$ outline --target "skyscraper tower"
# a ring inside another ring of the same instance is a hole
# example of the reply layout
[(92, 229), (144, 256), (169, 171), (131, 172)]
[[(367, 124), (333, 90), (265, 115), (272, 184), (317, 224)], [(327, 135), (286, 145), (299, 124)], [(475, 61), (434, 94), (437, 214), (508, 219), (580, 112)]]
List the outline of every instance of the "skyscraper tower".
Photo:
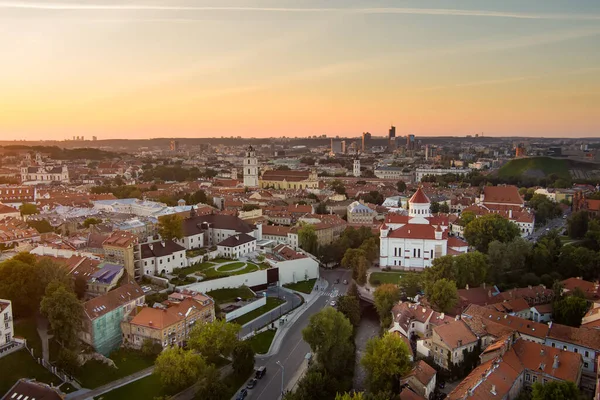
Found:
[(255, 151), (252, 146), (249, 146), (246, 151), (246, 156), (244, 160), (244, 175), (244, 187), (258, 187), (259, 183), (258, 176), (258, 163)]
[(389, 142), (389, 147), (393, 149), (397, 148), (396, 147), (396, 139), (395, 141), (396, 134), (396, 130), (395, 126), (392, 125), (389, 130), (388, 138)]
[(370, 143), (371, 137), (372, 135), (368, 132), (363, 132), (362, 137), (362, 150), (363, 154), (365, 152), (367, 147)]

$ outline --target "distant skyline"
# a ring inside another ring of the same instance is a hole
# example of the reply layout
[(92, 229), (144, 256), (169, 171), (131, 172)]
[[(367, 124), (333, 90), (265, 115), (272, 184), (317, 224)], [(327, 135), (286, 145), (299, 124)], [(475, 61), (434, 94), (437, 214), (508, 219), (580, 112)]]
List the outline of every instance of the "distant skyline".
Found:
[(459, 136), (481, 134), (487, 136), (600, 137), (600, 1), (518, 0), (493, 1), (475, 0), (436, 1), (352, 0), (86, 0), (0, 1), (0, 140), (61, 140), (79, 136), (102, 139), (172, 137), (205, 137), (358, 136), (363, 130), (382, 137), (392, 123), (397, 127), (397, 136)]

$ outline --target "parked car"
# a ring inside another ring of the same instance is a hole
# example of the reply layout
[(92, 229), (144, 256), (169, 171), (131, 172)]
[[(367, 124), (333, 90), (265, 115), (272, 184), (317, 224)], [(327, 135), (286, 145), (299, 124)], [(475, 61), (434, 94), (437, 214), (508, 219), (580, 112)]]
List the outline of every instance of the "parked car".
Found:
[(251, 389), (255, 387), (257, 383), (257, 379), (256, 378), (252, 378), (247, 384), (246, 387), (247, 389)]
[(336, 302), (337, 301), (334, 300), (330, 301), (330, 305), (331, 307), (335, 307), (336, 306)]
[(348, 280), (345, 279), (343, 282), (346, 286), (348, 284)]
[(337, 279), (335, 279), (334, 284), (339, 284), (340, 281), (339, 278)]
[(245, 389), (242, 389), (236, 398), (236, 400), (243, 400), (247, 397), (248, 393), (249, 392)]
[(266, 367), (264, 366), (262, 366), (258, 368), (257, 369), (255, 374), (255, 378), (258, 379), (262, 379), (266, 372)]

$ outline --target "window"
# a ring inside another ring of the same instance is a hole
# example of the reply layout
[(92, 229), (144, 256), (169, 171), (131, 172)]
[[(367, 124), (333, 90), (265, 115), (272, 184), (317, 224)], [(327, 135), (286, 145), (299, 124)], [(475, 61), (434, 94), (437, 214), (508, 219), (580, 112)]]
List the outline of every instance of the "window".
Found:
[(565, 351), (567, 351), (567, 347), (565, 344), (563, 347), (564, 352)]
[(526, 374), (525, 376), (525, 380), (528, 382), (532, 381), (531, 380), (531, 378), (530, 374)]
[(585, 353), (584, 353), (586, 358), (589, 358), (589, 351), (585, 351)]
[(532, 381), (533, 383), (537, 382), (537, 376), (535, 375), (532, 376)]
[(576, 348), (574, 348), (574, 353), (578, 353), (578, 349)]
[(551, 343), (551, 347), (553, 348), (557, 347), (555, 345), (555, 343)]
[(584, 362), (584, 368), (588, 369), (589, 367), (589, 363), (588, 362)]

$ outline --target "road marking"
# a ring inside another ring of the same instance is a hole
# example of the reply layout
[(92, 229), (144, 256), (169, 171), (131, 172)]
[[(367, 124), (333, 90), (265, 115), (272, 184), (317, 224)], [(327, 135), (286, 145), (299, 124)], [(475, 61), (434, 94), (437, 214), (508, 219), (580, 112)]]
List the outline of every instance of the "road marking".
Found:
[[(260, 393), (258, 399), (262, 394), (276, 377), (281, 371), (281, 367), (277, 366), (276, 364), (277, 369), (277, 373), (271, 378), (263, 389)], [(300, 339), (294, 347), (290, 352), (288, 356), (283, 360), (282, 364), (286, 364), (285, 363), (300, 344), (303, 340), (304, 339)]]

